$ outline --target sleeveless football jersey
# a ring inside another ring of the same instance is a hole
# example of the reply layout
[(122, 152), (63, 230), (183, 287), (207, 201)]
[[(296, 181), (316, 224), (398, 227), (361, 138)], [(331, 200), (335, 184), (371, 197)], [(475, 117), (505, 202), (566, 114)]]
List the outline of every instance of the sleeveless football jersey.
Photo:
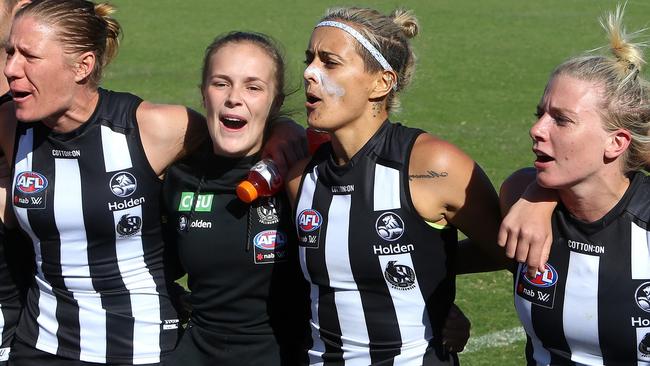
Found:
[(585, 223), (571, 216), (564, 207), (560, 207), (553, 213), (553, 244), (546, 270), (533, 278), (526, 277), (526, 266), (520, 264), (515, 283), (515, 303), (516, 309), (528, 336), (527, 358), (530, 365), (650, 365), (650, 242), (648, 238), (648, 221), (650, 217), (650, 180), (641, 173), (635, 173), (627, 191), (615, 207), (601, 219), (592, 223)]
[[(16, 285), (16, 281), (11, 271), (11, 265), (7, 262), (8, 258), (16, 260), (15, 256), (11, 257), (6, 255), (6, 246), (11, 244), (5, 235), (4, 224), (0, 222), (0, 365), (4, 364), (8, 359), (10, 351), (10, 346), (13, 340), (16, 326), (18, 322), (21, 307), (20, 300), (20, 294)], [(11, 94), (7, 93), (0, 97), (0, 105), (12, 100)], [(0, 152), (0, 158), (5, 158), (3, 157)], [(14, 265), (13, 268), (18, 268)]]
[(455, 277), (451, 269), (457, 242), (457, 232), (453, 227), (434, 228), (427, 224), (414, 209), (409, 190), (408, 163), (414, 141), (422, 131), (387, 122), (346, 165), (339, 166), (333, 161), (330, 144), (322, 146), (304, 172), (297, 201), (296, 217), (301, 265), (304, 275), (311, 285), (311, 313), (312, 345), (309, 354), (310, 364), (383, 365), (455, 365), (457, 357), (444, 351), (441, 341), (441, 329), (455, 294)]
[(136, 121), (136, 110), (142, 100), (132, 95), (100, 89), (98, 105), (90, 119), (74, 131), (63, 134), (54, 132), (41, 123), (19, 123), (16, 132), (14, 176), (12, 199), (19, 223), (32, 239), (36, 256), (35, 285), (30, 289), (17, 332), (19, 338), (40, 350), (65, 357), (89, 362), (141, 364), (159, 362), (161, 353), (172, 350), (176, 342), (178, 329), (177, 316), (168, 298), (164, 273), (159, 203), (161, 183), (146, 159)]

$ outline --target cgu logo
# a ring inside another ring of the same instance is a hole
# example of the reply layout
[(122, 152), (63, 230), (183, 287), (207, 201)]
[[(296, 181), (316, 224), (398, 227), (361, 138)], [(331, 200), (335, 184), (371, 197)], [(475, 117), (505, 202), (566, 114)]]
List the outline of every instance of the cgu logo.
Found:
[(30, 171), (26, 171), (19, 174), (16, 178), (16, 188), (23, 193), (32, 194), (38, 193), (46, 189), (48, 185), (48, 181), (44, 176), (39, 173)]
[(318, 211), (311, 209), (304, 209), (299, 215), (297, 221), (298, 221), (298, 225), (301, 230), (305, 232), (309, 232), (313, 231), (317, 229), (321, 226), (322, 222), (322, 217)]
[(531, 284), (537, 287), (549, 287), (553, 286), (557, 282), (558, 276), (557, 272), (551, 265), (547, 263), (545, 271), (543, 273), (537, 272), (535, 277), (531, 278), (527, 276), (527, 265), (522, 266), (522, 273), (525, 280)]
[(266, 230), (259, 233), (254, 237), (253, 242), (255, 246), (261, 249), (268, 250), (272, 250), (284, 246), (286, 242), (286, 235), (280, 231), (272, 230)]

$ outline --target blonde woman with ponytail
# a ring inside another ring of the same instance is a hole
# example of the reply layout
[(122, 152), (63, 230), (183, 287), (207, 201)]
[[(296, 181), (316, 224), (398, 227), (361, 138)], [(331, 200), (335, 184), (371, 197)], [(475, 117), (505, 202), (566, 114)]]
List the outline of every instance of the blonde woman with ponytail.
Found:
[[(364, 8), (340, 8), (329, 10), (314, 29), (307, 49), (304, 76), (308, 122), (310, 126), (329, 132), (332, 143), (321, 146), (311, 161), (301, 162), (290, 174), (289, 192), (294, 204), (299, 240), (299, 254), (304, 276), (311, 283), (311, 339), (308, 352), (310, 364), (332, 363), (361, 365), (390, 364), (421, 365), (454, 365), (458, 363), (456, 353), (462, 350), (464, 344), (443, 343), (444, 321), (455, 297), (455, 272), (503, 268), (507, 263), (496, 242), (500, 218), (497, 195), (483, 171), (469, 156), (452, 144), (417, 129), (405, 127), (389, 120), (390, 113), (399, 106), (399, 94), (408, 87), (414, 73), (415, 57), (409, 40), (419, 33), (418, 21), (411, 12), (399, 9), (388, 15)], [(456, 229), (462, 230), (472, 241), (458, 246)]]
[[(7, 60), (4, 69), (13, 101), (3, 105), (0, 116), (0, 147), (12, 169), (11, 201), (20, 227), (32, 240), (35, 251), (36, 274), (20, 319), (10, 357), (10, 365), (159, 365), (176, 344), (181, 326), (170, 296), (171, 275), (163, 263), (164, 249), (161, 233), (159, 202), (162, 176), (169, 165), (200, 144), (207, 135), (204, 117), (182, 106), (153, 104), (127, 93), (109, 91), (99, 87), (103, 71), (117, 53), (121, 27), (112, 16), (113, 6), (84, 0), (35, 0), (16, 13), (6, 48)], [(289, 129), (273, 132), (286, 143), (294, 124), (288, 122)]]
[[(616, 12), (608, 14), (601, 22), (609, 37), (609, 56), (591, 54), (572, 58), (562, 63), (552, 72), (537, 110), (538, 121), (530, 129), (535, 157), (534, 169), (519, 171), (509, 178), (500, 189), (505, 212), (519, 198), (530, 182), (557, 193), (560, 204), (552, 212), (552, 240), (550, 257), (544, 268), (532, 277), (526, 275), (526, 265), (520, 264), (515, 280), (515, 307), (528, 336), (527, 357), (528, 365), (650, 365), (650, 245), (650, 179), (640, 170), (647, 164), (650, 146), (650, 86), (640, 72), (645, 63), (642, 49), (648, 44), (632, 42), (640, 33), (626, 33), (623, 24), (623, 7), (618, 7)], [(555, 204), (537, 203), (535, 208), (522, 212), (520, 206), (513, 207), (510, 217), (527, 217), (518, 227), (523, 227)], [(505, 217), (510, 229), (517, 226)]]

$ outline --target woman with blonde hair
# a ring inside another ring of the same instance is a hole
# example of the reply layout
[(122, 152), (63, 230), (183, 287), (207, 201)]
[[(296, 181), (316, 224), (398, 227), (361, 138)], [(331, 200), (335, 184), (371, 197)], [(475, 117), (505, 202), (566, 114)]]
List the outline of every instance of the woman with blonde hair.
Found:
[[(494, 258), (494, 268), (503, 268), (505, 259), (495, 242), (500, 219), (497, 196), (486, 175), (472, 159), (454, 145), (424, 132), (388, 121), (389, 115), (399, 104), (399, 93), (408, 86), (414, 73), (415, 59), (409, 39), (417, 35), (420, 26), (411, 12), (398, 9), (388, 16), (371, 9), (357, 8), (341, 8), (328, 11), (313, 31), (306, 54), (305, 85), (308, 125), (330, 133), (332, 141), (319, 149), (311, 161), (299, 163), (290, 175), (289, 192), (295, 208), (300, 258), (303, 273), (311, 286), (311, 342), (309, 352), (309, 363), (441, 365), (457, 364), (457, 346), (444, 347), (442, 333), (444, 319), (455, 298), (455, 272), (470, 269), (488, 269), (482, 255), (464, 256), (467, 250), (478, 250)], [(461, 230), (473, 241), (457, 247), (457, 228)]]
[[(19, 224), (32, 240), (36, 255), (36, 273), (21, 316), (10, 358), (11, 365), (159, 364), (178, 342), (179, 320), (169, 294), (171, 282), (164, 266), (164, 246), (162, 241), (159, 202), (162, 176), (169, 165), (193, 148), (206, 135), (205, 118), (183, 106), (151, 104), (131, 94), (109, 91), (99, 87), (103, 70), (117, 53), (120, 25), (111, 16), (114, 7), (85, 0), (37, 0), (18, 11), (13, 22), (7, 48), (7, 60), (4, 70), (13, 100), (0, 116), (0, 146), (13, 170), (11, 200)], [(282, 140), (290, 135), (282, 131)]]
[[(537, 109), (537, 121), (530, 130), (535, 157), (534, 170), (522, 170), (512, 175), (503, 185), (501, 191), (503, 209), (507, 211), (532, 181), (543, 188), (554, 190), (559, 198), (559, 204), (552, 213), (552, 250), (544, 269), (532, 277), (526, 275), (527, 267), (520, 263), (515, 282), (515, 307), (528, 336), (527, 355), (528, 365), (559, 365), (570, 364), (593, 365), (650, 365), (650, 234), (650, 179), (640, 170), (647, 164), (650, 153), (650, 85), (640, 73), (645, 62), (642, 49), (648, 44), (632, 42), (639, 33), (626, 33), (623, 27), (623, 9), (619, 7), (600, 21), (609, 36), (611, 56), (589, 54), (571, 58), (559, 65), (551, 74)], [(526, 223), (537, 212), (547, 212), (536, 207), (522, 214), (519, 208), (513, 217), (526, 217)], [(538, 203), (540, 207), (547, 209), (554, 204)]]

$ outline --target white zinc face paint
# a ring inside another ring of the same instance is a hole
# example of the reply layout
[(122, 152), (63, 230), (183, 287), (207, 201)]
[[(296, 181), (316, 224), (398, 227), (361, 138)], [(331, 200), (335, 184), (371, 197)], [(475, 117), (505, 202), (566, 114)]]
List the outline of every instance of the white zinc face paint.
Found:
[(321, 85), (322, 90), (329, 95), (337, 97), (341, 97), (345, 95), (345, 89), (333, 81), (318, 68), (311, 65), (305, 70), (305, 77), (313, 76), (317, 83)]

